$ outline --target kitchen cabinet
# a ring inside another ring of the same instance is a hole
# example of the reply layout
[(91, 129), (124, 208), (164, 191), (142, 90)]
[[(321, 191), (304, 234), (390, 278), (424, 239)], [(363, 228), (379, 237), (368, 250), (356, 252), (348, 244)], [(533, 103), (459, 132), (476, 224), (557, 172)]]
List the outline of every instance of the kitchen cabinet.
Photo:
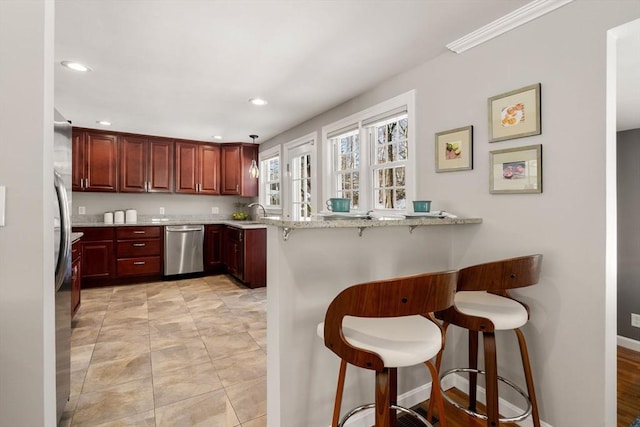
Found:
[(115, 277), (114, 248), (115, 227), (102, 227), (98, 228), (90, 227), (74, 227), (72, 231), (84, 233), (81, 241), (81, 248), (80, 277), (83, 284), (93, 284), (105, 282)]
[(118, 278), (126, 278), (134, 276), (159, 276), (162, 271), (163, 233), (163, 227), (159, 226), (127, 226), (127, 227), (116, 227), (116, 268)]
[(80, 239), (72, 244), (72, 253), (71, 276), (71, 314), (73, 318), (80, 306), (81, 298), (81, 259), (82, 249)]
[(211, 195), (220, 195), (220, 147), (216, 144), (211, 144), (199, 143), (191, 141), (176, 141), (175, 146), (175, 193), (181, 193)]
[(221, 189), (220, 194), (225, 195), (237, 195), (247, 197), (258, 197), (258, 179), (249, 177), (249, 169), (253, 160), (258, 161), (258, 146), (253, 144), (237, 143), (230, 143), (220, 145), (221, 155)]
[(140, 135), (120, 135), (119, 140), (119, 150), (120, 192), (141, 192), (156, 193), (160, 192), (169, 193), (173, 191), (174, 153), (174, 140), (158, 138), (151, 138)]
[(231, 226), (227, 226), (224, 231), (223, 246), (223, 258), (225, 266), (228, 272), (251, 288), (262, 287), (266, 286), (266, 228), (252, 229), (241, 229)]
[(221, 225), (205, 225), (204, 248), (204, 268), (206, 272), (211, 273), (221, 270), (223, 266), (222, 253), (222, 237), (225, 227)]
[(73, 128), (72, 135), (72, 190), (77, 191), (115, 192), (118, 190), (117, 179), (118, 148), (116, 135), (99, 131), (77, 128)]

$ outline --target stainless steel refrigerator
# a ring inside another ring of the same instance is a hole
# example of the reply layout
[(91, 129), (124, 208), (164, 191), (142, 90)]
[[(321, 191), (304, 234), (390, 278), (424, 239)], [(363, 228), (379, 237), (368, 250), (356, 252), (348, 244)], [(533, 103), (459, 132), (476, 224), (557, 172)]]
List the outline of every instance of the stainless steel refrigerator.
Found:
[(54, 114), (54, 177), (55, 203), (53, 223), (54, 229), (55, 283), (56, 360), (57, 421), (59, 422), (70, 394), (70, 359), (71, 311), (71, 187), (72, 159), (71, 124), (55, 109)]

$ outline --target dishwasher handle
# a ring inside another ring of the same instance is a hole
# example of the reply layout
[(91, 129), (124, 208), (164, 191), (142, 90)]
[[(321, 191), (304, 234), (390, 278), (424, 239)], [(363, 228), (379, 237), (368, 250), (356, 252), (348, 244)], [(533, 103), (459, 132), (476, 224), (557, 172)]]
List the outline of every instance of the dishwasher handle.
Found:
[(185, 227), (178, 227), (166, 226), (166, 231), (169, 232), (188, 232), (199, 231), (203, 231), (203, 226), (196, 226), (187, 228)]

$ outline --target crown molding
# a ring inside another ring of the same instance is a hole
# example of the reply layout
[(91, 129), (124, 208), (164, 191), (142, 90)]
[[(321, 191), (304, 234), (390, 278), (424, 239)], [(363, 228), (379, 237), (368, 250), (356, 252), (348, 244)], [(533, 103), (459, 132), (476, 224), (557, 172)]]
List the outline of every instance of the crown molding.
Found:
[(461, 38), (446, 45), (448, 49), (458, 54), (463, 52), (535, 19), (559, 8), (573, 1), (574, 0), (535, 0), (522, 7), (466, 35)]

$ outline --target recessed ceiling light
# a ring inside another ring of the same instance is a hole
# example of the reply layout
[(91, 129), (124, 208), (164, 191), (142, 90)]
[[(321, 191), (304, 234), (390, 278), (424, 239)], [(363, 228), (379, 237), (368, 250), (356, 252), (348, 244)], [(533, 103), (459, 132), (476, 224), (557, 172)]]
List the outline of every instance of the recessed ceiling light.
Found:
[(97, 123), (104, 126), (110, 126), (112, 123), (106, 120), (102, 120), (95, 122)]
[(89, 67), (77, 62), (69, 61), (63, 61), (62, 60), (61, 65), (67, 68), (77, 71), (84, 72), (85, 72), (93, 70)]
[(218, 135), (216, 135), (212, 137), (215, 139), (220, 140), (222, 139), (222, 136)]
[(249, 99), (249, 102), (253, 104), (253, 105), (262, 106), (266, 105), (268, 103), (266, 100), (259, 98), (253, 98)]

